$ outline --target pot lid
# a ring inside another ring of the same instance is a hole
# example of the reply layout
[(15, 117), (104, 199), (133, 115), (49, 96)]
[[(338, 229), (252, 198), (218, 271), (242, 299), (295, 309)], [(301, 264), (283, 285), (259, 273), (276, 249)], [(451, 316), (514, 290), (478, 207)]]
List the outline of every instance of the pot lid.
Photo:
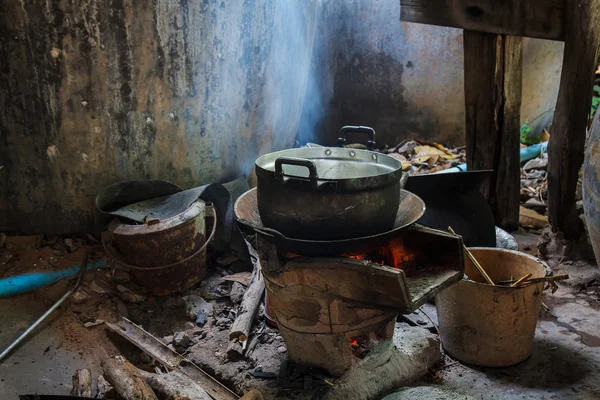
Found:
[[(282, 157), (291, 157), (299, 159), (305, 159), (313, 163), (319, 180), (341, 180), (377, 177), (395, 173), (401, 170), (402, 165), (400, 161), (392, 157), (377, 152), (347, 148), (336, 148), (320, 147), (318, 148), (308, 148), (290, 149), (263, 155), (256, 160), (256, 166), (270, 172), (276, 172), (276, 160)], [(282, 167), (283, 175), (304, 178), (309, 178), (309, 170), (306, 166), (294, 165), (283, 162)]]

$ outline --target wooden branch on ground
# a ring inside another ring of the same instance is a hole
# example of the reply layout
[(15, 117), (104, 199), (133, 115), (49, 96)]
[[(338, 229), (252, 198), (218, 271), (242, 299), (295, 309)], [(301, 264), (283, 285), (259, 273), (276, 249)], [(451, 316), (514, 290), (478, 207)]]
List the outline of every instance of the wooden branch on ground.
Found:
[(163, 343), (149, 333), (125, 318), (121, 318), (123, 320), (116, 324), (106, 322), (106, 326), (114, 332), (120, 335), (149, 355), (165, 367), (169, 369), (175, 369), (189, 377), (194, 381), (201, 385), (208, 394), (215, 400), (236, 400), (240, 397), (234, 393), (210, 375), (188, 359), (185, 358), (170, 349)]
[(177, 400), (186, 398), (190, 400), (212, 400), (205, 390), (197, 383), (184, 374), (178, 371), (171, 371), (165, 374), (154, 374), (142, 370), (138, 370), (139, 374), (143, 377), (153, 390), (162, 398), (166, 400)]
[(122, 356), (117, 356), (110, 358), (103, 359), (102, 366), (104, 375), (109, 383), (113, 386), (116, 392), (125, 400), (158, 400), (152, 389), (134, 366), (126, 359)]
[(88, 397), (92, 397), (92, 377), (90, 369), (78, 369), (74, 375), (72, 379), (72, 385), (71, 396)]
[(236, 318), (231, 328), (230, 339), (236, 339), (241, 342), (245, 341), (249, 336), (252, 323), (259, 306), (262, 300), (265, 286), (260, 267), (260, 263), (257, 259), (254, 269), (251, 282), (244, 294), (241, 304), (240, 304)]
[(522, 60), (522, 38), (470, 31), (464, 31), (464, 70), (467, 162), (469, 170), (494, 170), (492, 176), (482, 187), (482, 193), (489, 203), (497, 224), (509, 231), (518, 227), (519, 217), (520, 183), (520, 168), (519, 137), (522, 78), (521, 68)]
[(99, 375), (97, 381), (96, 398), (99, 399), (109, 398), (113, 398), (115, 397), (114, 392), (115, 392), (114, 388), (110, 385), (103, 375)]
[(226, 352), (228, 360), (233, 361), (243, 358), (244, 354), (245, 347), (244, 346), (246, 342), (240, 341), (236, 338), (230, 340)]
[(583, 163), (588, 117), (590, 111), (595, 65), (597, 61), (600, 38), (600, 0), (565, 0), (565, 45), (563, 63), (558, 97), (551, 129), (551, 135), (548, 147), (548, 213), (553, 236), (566, 244), (565, 253), (569, 253), (569, 242), (577, 241), (584, 229), (576, 209), (576, 188), (580, 169)]

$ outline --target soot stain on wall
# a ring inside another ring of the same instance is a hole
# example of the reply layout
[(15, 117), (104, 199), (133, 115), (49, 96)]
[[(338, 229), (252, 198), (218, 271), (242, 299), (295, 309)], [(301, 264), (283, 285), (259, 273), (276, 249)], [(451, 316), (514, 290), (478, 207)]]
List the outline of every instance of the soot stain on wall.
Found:
[(407, 138), (415, 138), (460, 144), (464, 139), (464, 105), (462, 73), (462, 38), (460, 30), (399, 22), (399, 2), (372, 2), (368, 0), (352, 0), (348, 1), (322, 0), (318, 20), (318, 26), (311, 68), (311, 78), (298, 133), (300, 142), (313, 141), (323, 144), (334, 145), (340, 128), (344, 125), (357, 124), (368, 124), (376, 130), (379, 144), (394, 145)]
[[(82, 0), (77, 2), (61, 0), (45, 3), (32, 0), (0, 0), (0, 54), (5, 61), (0, 67), (0, 143), (2, 154), (0, 174), (0, 227), (6, 232), (58, 234), (84, 231), (93, 229), (95, 195), (106, 185), (125, 179), (167, 179), (185, 188), (236, 177), (263, 151), (272, 151), (293, 145), (299, 113), (287, 113), (284, 123), (277, 126), (265, 113), (263, 88), (275, 88), (268, 95), (279, 94), (277, 87), (292, 78), (291, 74), (272, 78), (263, 69), (285, 49), (268, 47), (271, 37), (289, 35), (311, 38), (316, 22), (316, 0), (297, 3), (303, 15), (311, 16), (303, 31), (288, 32), (284, 28), (292, 18), (297, 18), (298, 10), (283, 6), (276, 0), (260, 2), (192, 2), (185, 0), (154, 0), (146, 2)], [(312, 42), (305, 40), (305, 48), (294, 49), (300, 56), (292, 76), (300, 82), (292, 91), (286, 91), (286, 99), (268, 98), (283, 104), (301, 104), (308, 71)], [(242, 15), (246, 15), (248, 27), (242, 36), (231, 35), (240, 27)]]

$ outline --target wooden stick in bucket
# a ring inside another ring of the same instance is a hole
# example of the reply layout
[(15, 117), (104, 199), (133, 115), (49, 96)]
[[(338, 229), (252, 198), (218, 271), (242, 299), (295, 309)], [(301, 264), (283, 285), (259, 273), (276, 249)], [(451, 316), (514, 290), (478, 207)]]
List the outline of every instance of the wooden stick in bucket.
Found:
[(524, 281), (528, 279), (532, 276), (532, 273), (528, 273), (510, 285), (510, 287), (515, 287), (522, 283)]
[[(466, 253), (479, 272), (489, 285), (495, 286), (494, 282), (491, 279), (483, 268), (464, 244), (463, 243), (463, 248)], [(453, 229), (449, 226), (448, 229), (451, 233), (456, 234)]]

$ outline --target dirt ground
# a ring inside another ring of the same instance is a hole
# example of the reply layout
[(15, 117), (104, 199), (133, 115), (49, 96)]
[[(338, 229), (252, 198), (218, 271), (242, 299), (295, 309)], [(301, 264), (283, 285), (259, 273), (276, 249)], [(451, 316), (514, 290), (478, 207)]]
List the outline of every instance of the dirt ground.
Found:
[[(282, 362), (287, 358), (285, 346), (277, 331), (264, 323), (262, 306), (254, 331), (255, 343), (248, 359), (226, 362), (225, 352), (229, 325), (234, 317), (235, 305), (229, 299), (230, 282), (225, 284), (219, 278), (224, 275), (243, 270), (244, 266), (222, 266), (212, 263), (214, 287), (198, 287), (193, 293), (208, 294), (215, 308), (214, 314), (203, 327), (195, 326), (188, 318), (181, 294), (157, 298), (145, 296), (144, 291), (126, 276), (103, 270), (87, 271), (79, 296), (68, 301), (29, 339), (0, 364), (0, 399), (17, 399), (18, 394), (31, 393), (65, 395), (70, 392), (72, 374), (79, 368), (91, 368), (95, 382), (100, 373), (100, 359), (123, 352), (136, 361), (135, 351), (120, 339), (109, 334), (103, 325), (84, 327), (101, 321), (117, 322), (123, 314), (168, 343), (174, 332), (185, 331), (192, 339), (192, 346), (181, 352), (231, 388), (241, 393), (259, 386), (268, 399), (285, 394), (293, 398), (293, 392), (284, 393), (279, 389), (271, 389), (267, 380), (253, 377), (250, 373), (260, 367), (263, 371), (277, 373)], [(517, 366), (506, 368), (482, 368), (462, 364), (448, 357), (415, 385), (448, 390), (459, 398), (466, 396), (483, 399), (600, 398), (600, 274), (595, 266), (581, 262), (552, 264), (555, 273), (569, 273), (572, 278), (553, 295), (545, 295), (545, 301), (551, 311), (542, 313), (537, 329), (532, 357)], [(0, 349), (4, 348), (69, 289), (72, 281), (63, 281), (30, 293), (0, 300), (0, 313), (4, 322), (0, 326)], [(54, 252), (51, 245), (37, 249), (1, 249), (0, 265), (3, 276), (29, 272), (58, 270), (80, 263), (84, 250), (100, 253), (96, 244), (88, 243), (73, 252)], [(537, 235), (516, 235), (522, 251), (535, 254)], [(124, 300), (116, 285), (125, 286), (141, 297), (139, 303)], [(435, 307), (427, 304), (427, 314), (435, 320)]]

